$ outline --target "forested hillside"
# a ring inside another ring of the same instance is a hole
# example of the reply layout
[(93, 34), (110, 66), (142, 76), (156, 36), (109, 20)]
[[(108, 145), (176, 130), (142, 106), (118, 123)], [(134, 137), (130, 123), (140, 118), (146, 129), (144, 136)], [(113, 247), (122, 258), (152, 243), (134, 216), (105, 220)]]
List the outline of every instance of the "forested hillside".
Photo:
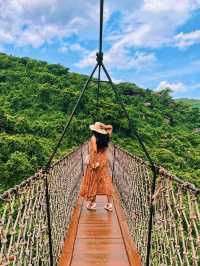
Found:
[(177, 102), (183, 103), (188, 105), (192, 107), (194, 109), (198, 108), (199, 110), (200, 108), (200, 99), (192, 99), (180, 98), (182, 99), (177, 99)]
[[(7, 188), (19, 182), (32, 174), (39, 168), (44, 165), (62, 131), (72, 109), (80, 93), (82, 87), (88, 76), (72, 73), (68, 69), (58, 65), (54, 65), (26, 58), (17, 58), (0, 53), (0, 183), (1, 192)], [(122, 83), (117, 86), (131, 116), (154, 160), (182, 178), (200, 186), (200, 109), (193, 108), (185, 102), (177, 102), (172, 99), (168, 90), (164, 90), (159, 93), (139, 88), (134, 84)], [(85, 141), (90, 135), (88, 128), (93, 119), (112, 124), (114, 128), (113, 141), (126, 148), (131, 152), (143, 156), (137, 142), (130, 134), (127, 121), (115, 99), (114, 95), (107, 83), (102, 83), (100, 104), (101, 108), (96, 117), (96, 83), (93, 81), (83, 99), (75, 117), (59, 151), (57, 158), (61, 156), (67, 151)]]

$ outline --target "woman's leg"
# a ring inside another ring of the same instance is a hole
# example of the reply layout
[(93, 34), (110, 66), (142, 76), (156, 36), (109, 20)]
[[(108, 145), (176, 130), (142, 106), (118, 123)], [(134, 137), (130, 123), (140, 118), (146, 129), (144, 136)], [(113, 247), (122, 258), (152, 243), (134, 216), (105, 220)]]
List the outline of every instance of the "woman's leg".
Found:
[(112, 196), (111, 195), (107, 195), (107, 201), (108, 201), (104, 207), (106, 210), (111, 211), (112, 211)]
[(96, 200), (96, 194), (93, 198), (92, 196), (91, 203), (94, 203)]
[(96, 205), (95, 200), (96, 202), (96, 196), (92, 196), (94, 197), (91, 197), (88, 199), (89, 201), (86, 206), (88, 208), (86, 209), (92, 210), (96, 210)]
[(108, 203), (112, 203), (112, 196), (111, 195), (107, 195), (107, 197)]
[(96, 196), (95, 196), (88, 198), (88, 202), (90, 206), (94, 203), (95, 203), (96, 200)]

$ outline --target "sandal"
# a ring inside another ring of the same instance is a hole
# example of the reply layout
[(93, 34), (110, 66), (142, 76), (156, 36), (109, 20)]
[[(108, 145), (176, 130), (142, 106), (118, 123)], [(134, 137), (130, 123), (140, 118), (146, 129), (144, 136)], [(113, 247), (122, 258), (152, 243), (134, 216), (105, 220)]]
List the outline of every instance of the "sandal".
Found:
[(96, 210), (96, 203), (93, 203), (89, 202), (86, 206), (87, 209), (90, 210)]
[(106, 203), (106, 206), (105, 204), (104, 209), (109, 210), (107, 211), (112, 211), (112, 203)]

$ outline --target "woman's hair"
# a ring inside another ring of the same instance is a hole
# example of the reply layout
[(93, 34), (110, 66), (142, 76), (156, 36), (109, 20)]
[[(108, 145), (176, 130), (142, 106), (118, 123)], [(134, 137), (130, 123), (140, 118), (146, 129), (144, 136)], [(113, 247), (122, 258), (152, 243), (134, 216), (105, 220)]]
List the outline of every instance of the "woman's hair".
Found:
[(93, 131), (93, 133), (96, 138), (97, 150), (103, 149), (107, 148), (110, 140), (110, 138), (109, 134), (101, 134), (95, 131)]

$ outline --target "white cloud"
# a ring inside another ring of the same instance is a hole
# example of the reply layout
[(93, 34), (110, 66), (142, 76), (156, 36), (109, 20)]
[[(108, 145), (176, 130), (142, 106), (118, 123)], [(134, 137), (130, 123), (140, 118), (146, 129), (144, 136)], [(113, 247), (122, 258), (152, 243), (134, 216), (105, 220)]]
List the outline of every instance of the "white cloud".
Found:
[(138, 70), (150, 67), (151, 66), (156, 62), (156, 58), (154, 54), (152, 53), (141, 52), (137, 51), (133, 54), (128, 49), (124, 49), (124, 47), (112, 47), (109, 52), (105, 54), (105, 63), (107, 64), (111, 67), (118, 69), (134, 69)]
[(12, 42), (13, 38), (11, 34), (8, 32), (6, 32), (2, 29), (0, 29), (0, 39), (1, 43), (8, 43)]
[(0, 43), (3, 44), (11, 43), (20, 46), (30, 45), (34, 47), (39, 47), (46, 42), (51, 42), (56, 38), (61, 39), (75, 33), (79, 35), (79, 38), (90, 38), (93, 36), (98, 25), (97, 15), (98, 11), (98, 3), (91, 0), (85, 1), (77, 0), (76, 3), (71, 0), (66, 1), (64, 0), (33, 0), (29, 1), (25, 0), (0, 0), (0, 23), (1, 27), (0, 32)]
[[(81, 40), (98, 40), (99, 12), (99, 1), (91, 0), (84, 1), (80, 0), (72, 1), (74, 0), (33, 0), (29, 1), (25, 0), (0, 0), (0, 45), (11, 44), (22, 47), (28, 45), (37, 48), (46, 43), (51, 43), (55, 40), (60, 42), (60, 48), (57, 49), (62, 53), (71, 52), (80, 53), (82, 59), (75, 65), (81, 68), (95, 64), (95, 57), (96, 51), (89, 51), (80, 45)], [(119, 1), (107, 0), (105, 3), (105, 25), (114, 11), (120, 12), (121, 16), (119, 26), (114, 32), (112, 29), (105, 30), (105, 41), (112, 47), (105, 52), (105, 63), (112, 65), (116, 68), (133, 69), (138, 70), (151, 67), (156, 61), (155, 53), (136, 51), (142, 48), (157, 48), (166, 45), (175, 45), (179, 47), (188, 46), (199, 41), (199, 31), (186, 34), (182, 33), (176, 34), (177, 28), (185, 23), (190, 17), (193, 11), (200, 7), (200, 0), (179, 0), (174, 3), (174, 0), (129, 0)], [(78, 42), (70, 46), (69, 42), (66, 44), (66, 38), (74, 34), (78, 35)]]
[(65, 53), (69, 51), (69, 50), (68, 46), (63, 46), (59, 48), (58, 51), (62, 53)]
[(118, 84), (122, 83), (124, 81), (120, 79), (116, 79), (112, 77), (112, 79), (113, 83)]
[[(143, 69), (148, 68), (153, 65), (156, 61), (157, 60), (154, 54), (152, 53), (148, 53), (136, 51), (134, 54), (130, 53), (129, 51), (124, 49), (120, 49), (112, 47), (104, 56), (105, 65), (112, 69), (134, 69), (139, 70)], [(76, 65), (77, 67), (82, 68), (90, 66), (94, 66), (95, 62), (96, 55), (96, 51), (92, 51), (90, 54), (86, 53), (86, 57), (85, 55)]]
[(185, 83), (179, 82), (175, 83), (175, 82), (173, 83), (165, 81), (161, 81), (155, 91), (159, 91), (158, 92), (164, 89), (170, 89), (173, 96), (176, 97), (188, 97), (189, 95), (190, 99), (192, 94), (195, 99), (198, 94), (200, 88), (200, 84), (199, 82), (195, 83), (194, 81), (191, 83)]
[[(125, 10), (121, 9), (124, 14), (122, 21), (122, 31), (120, 40), (118, 41), (119, 45), (123, 45), (135, 47), (147, 47), (156, 48), (161, 46), (170, 44), (176, 31), (179, 26), (184, 24), (190, 16), (194, 10), (200, 7), (200, 0), (185, 0), (177, 1), (175, 5), (173, 0), (145, 0), (140, 2), (140, 4), (136, 6), (130, 4), (129, 9)], [(114, 32), (112, 38), (117, 38)], [(130, 8), (133, 6), (134, 8)]]
[(175, 36), (175, 40), (176, 46), (180, 47), (181, 48), (182, 48), (193, 45), (199, 43), (200, 43), (200, 30), (198, 30), (188, 33), (184, 33), (182, 32), (178, 34)]
[(76, 44), (69, 45), (70, 50), (73, 51), (78, 52), (82, 54), (88, 54), (89, 52), (86, 48), (82, 47), (79, 43), (74, 43)]
[(194, 9), (197, 8), (200, 3), (200, 1), (198, 0), (185, 0), (177, 1), (175, 5), (174, 0), (144, 0), (144, 9), (147, 10), (157, 13), (162, 12), (170, 11), (174, 10), (181, 13), (186, 11), (190, 9)]
[[(80, 39), (98, 39), (97, 31), (99, 22), (98, 18), (99, 14), (99, 1), (91, 0), (84, 1), (77, 0), (76, 3), (72, 0), (64, 1), (66, 0), (33, 0), (29, 1), (25, 0), (0, 0), (0, 22), (1, 26), (0, 33), (0, 43), (13, 43), (21, 46), (30, 45), (34, 47), (38, 47), (47, 42), (51, 41), (55, 38), (63, 38), (73, 33), (77, 33)], [(141, 47), (157, 47), (169, 43), (172, 38), (174, 33), (178, 26), (182, 25), (189, 17), (192, 11), (200, 7), (200, 0), (185, 0), (177, 1), (175, 5), (173, 0), (139, 0), (133, 1), (131, 0), (117, 1), (108, 0), (105, 4), (105, 20), (108, 20), (113, 11), (119, 11), (123, 14), (120, 28), (117, 34), (112, 32), (107, 33), (110, 39), (114, 40), (122, 46)]]
[(186, 92), (187, 90), (185, 84), (181, 83), (183, 82), (174, 83), (170, 83), (166, 81), (161, 81), (158, 86), (156, 90), (157, 91), (159, 91), (165, 89), (169, 89), (173, 91), (174, 92)]
[(61, 38), (70, 34), (70, 31), (64, 29), (60, 29), (58, 26), (54, 25), (46, 24), (48, 25), (44, 25), (42, 31), (40, 26), (32, 26), (32, 27), (21, 32), (16, 41), (16, 44), (19, 46), (27, 45), (31, 45), (32, 47), (37, 48), (41, 46), (46, 42), (51, 42), (53, 39), (54, 38), (58, 37)]
[(82, 57), (85, 56), (87, 57), (90, 53), (90, 51), (82, 46), (78, 43), (71, 44), (65, 43), (64, 42), (62, 46), (58, 48), (58, 51), (62, 53), (66, 53), (70, 52), (68, 53), (74, 52), (78, 54), (78, 55)]
[[(116, 68), (131, 69), (136, 69), (138, 70), (151, 67), (156, 61), (154, 53), (135, 52), (131, 51), (132, 49), (143, 48), (157, 48), (165, 45), (174, 45), (174, 36), (178, 27), (186, 22), (194, 10), (200, 7), (200, 0), (187, 0), (177, 1), (176, 5), (174, 4), (174, 0), (145, 0), (143, 1), (135, 1), (134, 3), (130, 1), (123, 1), (123, 3), (113, 3), (113, 8), (121, 8), (120, 10), (123, 14), (121, 25), (117, 32), (110, 32), (106, 40), (107, 42), (111, 42), (112, 44), (111, 48), (105, 54), (105, 63)], [(80, 67), (86, 67), (94, 64), (95, 56), (95, 51), (92, 51), (87, 58), (84, 58), (76, 65)]]
[(95, 62), (96, 55), (96, 51), (97, 50), (93, 51), (88, 54), (84, 57), (77, 63), (75, 65), (76, 67), (83, 68), (90, 66), (94, 66)]

